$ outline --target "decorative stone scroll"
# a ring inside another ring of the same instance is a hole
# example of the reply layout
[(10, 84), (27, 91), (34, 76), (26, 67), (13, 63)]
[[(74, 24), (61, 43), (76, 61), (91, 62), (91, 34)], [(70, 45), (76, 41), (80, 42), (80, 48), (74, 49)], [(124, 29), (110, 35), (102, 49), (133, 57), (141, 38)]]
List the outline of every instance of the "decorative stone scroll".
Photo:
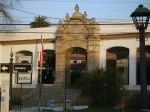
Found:
[(71, 29), (67, 31), (67, 35), (68, 34), (72, 37), (77, 38), (82, 36), (83, 35), (83, 31), (82, 30), (79, 26), (80, 25), (76, 25), (72, 26), (72, 28), (69, 28)]

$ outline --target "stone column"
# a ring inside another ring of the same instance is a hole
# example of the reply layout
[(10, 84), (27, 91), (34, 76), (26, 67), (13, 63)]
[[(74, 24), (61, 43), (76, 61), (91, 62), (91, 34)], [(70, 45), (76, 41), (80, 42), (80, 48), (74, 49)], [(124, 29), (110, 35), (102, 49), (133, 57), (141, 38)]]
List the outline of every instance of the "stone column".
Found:
[(99, 65), (100, 63), (100, 39), (96, 37), (89, 37), (88, 41), (88, 45), (87, 58), (87, 67), (88, 71), (92, 70), (96, 67), (101, 66)]
[(56, 53), (56, 66), (55, 79), (54, 85), (55, 83), (55, 85), (59, 85), (60, 86), (65, 84), (65, 64), (66, 58), (65, 57), (65, 53), (57, 52)]
[(9, 81), (7, 80), (2, 80), (1, 87), (1, 112), (9, 112)]
[(100, 67), (102, 67), (106, 68), (106, 49), (102, 48), (104, 49), (101, 49), (100, 56)]
[(130, 48), (129, 53), (129, 69), (130, 67), (129, 72), (129, 85), (136, 85), (136, 48)]
[(65, 84), (68, 86), (70, 86), (71, 82), (70, 77), (71, 79), (70, 75), (71, 76), (70, 72), (71, 66), (70, 62), (71, 52), (68, 52), (66, 55), (66, 69), (65, 80)]
[(89, 50), (88, 49), (87, 56), (87, 70), (89, 71), (93, 70), (94, 66), (94, 57), (93, 59), (94, 55), (94, 52)]
[(94, 46), (94, 67), (99, 67), (100, 65), (100, 46)]

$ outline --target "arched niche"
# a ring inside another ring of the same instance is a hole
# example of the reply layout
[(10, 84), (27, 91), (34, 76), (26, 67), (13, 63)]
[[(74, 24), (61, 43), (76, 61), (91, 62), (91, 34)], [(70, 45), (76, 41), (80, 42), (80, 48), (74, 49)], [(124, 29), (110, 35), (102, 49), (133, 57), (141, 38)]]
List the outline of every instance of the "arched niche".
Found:
[(15, 63), (32, 63), (33, 55), (34, 54), (30, 51), (29, 51), (21, 50), (23, 51), (16, 52), (15, 55), (16, 58)]

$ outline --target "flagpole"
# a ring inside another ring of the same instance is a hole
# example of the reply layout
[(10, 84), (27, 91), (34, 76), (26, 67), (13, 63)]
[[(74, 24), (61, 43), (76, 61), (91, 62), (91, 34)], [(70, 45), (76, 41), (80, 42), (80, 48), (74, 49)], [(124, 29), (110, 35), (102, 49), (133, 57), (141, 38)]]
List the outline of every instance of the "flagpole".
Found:
[(43, 63), (42, 61), (42, 66), (40, 68), (40, 77), (39, 90), (39, 106), (38, 110), (40, 111), (41, 103), (41, 98), (42, 86), (42, 71), (43, 67)]
[(44, 50), (43, 46), (42, 33), (41, 35), (41, 48), (42, 48), (40, 52), (40, 75), (39, 82), (40, 80), (39, 85), (39, 104), (38, 111), (40, 111), (41, 103), (41, 99), (42, 85), (42, 77), (43, 63), (43, 48)]

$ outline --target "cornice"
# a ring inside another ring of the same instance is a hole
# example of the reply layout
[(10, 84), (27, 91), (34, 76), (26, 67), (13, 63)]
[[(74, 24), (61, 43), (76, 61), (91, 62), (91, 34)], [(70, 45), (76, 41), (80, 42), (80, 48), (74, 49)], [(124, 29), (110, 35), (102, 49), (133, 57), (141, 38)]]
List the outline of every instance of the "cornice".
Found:
[[(28, 39), (26, 40), (16, 40), (4, 41), (0, 41), (0, 44), (3, 45), (15, 45), (18, 44), (16, 45), (25, 44), (35, 44), (40, 43), (41, 39)], [(55, 39), (46, 38), (48, 39), (43, 39), (43, 42), (46, 43), (55, 43)]]
[[(99, 36), (101, 40), (107, 40), (122, 39), (126, 39), (137, 38), (139, 35), (139, 33), (126, 33), (122, 34), (100, 34)], [(16, 45), (25, 44), (33, 44), (40, 43), (40, 40), (42, 39), (29, 39), (25, 40), (16, 40), (4, 41), (0, 41), (0, 44), (3, 45), (15, 45), (18, 44)], [(44, 41), (42, 42), (47, 43), (55, 43), (56, 39), (55, 41), (55, 38), (47, 38), (42, 40)], [(146, 33), (145, 37), (150, 38), (150, 32), (146, 32)], [(58, 38), (57, 41), (59, 40)]]
[[(104, 35), (100, 35), (101, 40), (108, 40), (121, 39), (128, 39), (135, 38), (139, 37), (139, 33), (125, 33), (123, 34), (110, 34)], [(146, 38), (150, 37), (150, 32), (146, 32), (145, 35), (146, 33), (145, 37), (148, 37)]]

